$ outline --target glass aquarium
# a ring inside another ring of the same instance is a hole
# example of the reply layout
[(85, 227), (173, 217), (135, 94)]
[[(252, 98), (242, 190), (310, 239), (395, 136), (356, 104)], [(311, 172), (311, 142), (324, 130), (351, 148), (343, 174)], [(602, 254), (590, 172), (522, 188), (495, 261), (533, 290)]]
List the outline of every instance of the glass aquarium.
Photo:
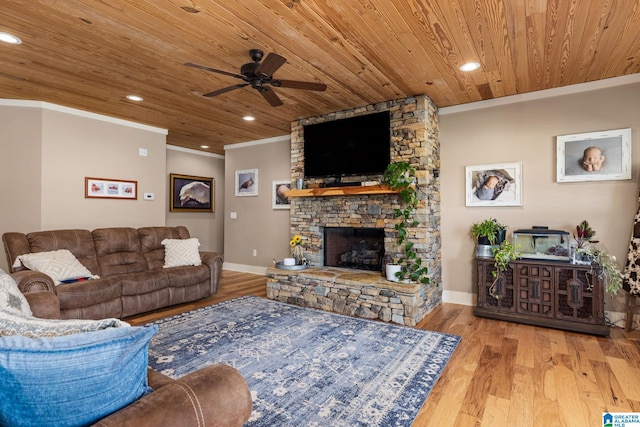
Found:
[(530, 229), (521, 229), (513, 232), (513, 236), (514, 244), (521, 254), (522, 259), (535, 259), (548, 260), (569, 261), (571, 257), (570, 236), (569, 232), (558, 230), (550, 230), (546, 228), (534, 228)]

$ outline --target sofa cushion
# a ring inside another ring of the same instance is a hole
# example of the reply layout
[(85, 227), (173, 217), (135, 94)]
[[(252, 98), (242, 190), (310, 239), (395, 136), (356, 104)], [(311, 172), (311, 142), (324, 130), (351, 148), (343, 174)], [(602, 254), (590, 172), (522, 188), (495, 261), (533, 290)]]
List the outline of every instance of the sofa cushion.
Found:
[(0, 269), (0, 309), (8, 312), (20, 315), (32, 315), (32, 313), (27, 300), (24, 295), (19, 289), (14, 279), (7, 273)]
[(147, 262), (149, 269), (156, 269), (160, 268), (164, 265), (165, 249), (161, 242), (165, 239), (188, 239), (190, 236), (187, 228), (183, 226), (175, 227), (143, 227), (138, 229), (138, 234), (140, 239), (142, 252)]
[(61, 302), (61, 308), (91, 305), (101, 301), (105, 301), (117, 298), (121, 296), (121, 285), (118, 276), (113, 276), (109, 277), (104, 277), (87, 281), (80, 281), (61, 285), (56, 287), (56, 292)]
[(169, 278), (164, 270), (150, 270), (141, 272), (123, 275), (118, 276), (121, 282), (123, 296), (139, 295), (167, 288), (169, 285)]
[(150, 391), (147, 380), (148, 343), (157, 330), (157, 324), (149, 327), (110, 328), (98, 331), (51, 338), (30, 338), (22, 336), (0, 337), (0, 425), (43, 426), (77, 426), (90, 424), (130, 404)]
[(99, 276), (93, 275), (85, 266), (81, 264), (69, 250), (65, 249), (58, 250), (25, 254), (18, 256), (16, 263), (20, 262), (30, 270), (41, 272), (52, 278), (56, 286), (64, 281), (76, 280), (81, 278), (85, 279), (92, 278), (98, 278)]
[(52, 251), (60, 249), (67, 249), (88, 269), (94, 274), (100, 275), (93, 239), (91, 233), (87, 230), (71, 229), (69, 230), (58, 230), (33, 232), (26, 235), (30, 248), (29, 253)]
[(165, 255), (163, 268), (186, 266), (198, 266), (202, 264), (198, 248), (201, 244), (197, 238), (190, 238), (188, 239), (164, 239), (161, 243), (165, 248)]
[(109, 276), (119, 274), (133, 273), (147, 270), (148, 266), (141, 252), (140, 241), (136, 230), (132, 228), (103, 228), (92, 231), (98, 261), (102, 276)]
[(205, 282), (209, 283), (211, 276), (209, 268), (203, 264), (199, 266), (171, 267), (165, 270), (169, 278), (169, 286), (174, 287), (186, 287)]

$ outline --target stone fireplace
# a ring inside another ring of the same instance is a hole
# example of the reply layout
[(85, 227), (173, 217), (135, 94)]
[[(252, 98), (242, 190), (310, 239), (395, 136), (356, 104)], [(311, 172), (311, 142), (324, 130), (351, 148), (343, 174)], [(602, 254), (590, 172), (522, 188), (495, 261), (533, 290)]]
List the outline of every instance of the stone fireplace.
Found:
[[(335, 284), (341, 281), (329, 265), (333, 265), (335, 253), (327, 254), (325, 230), (332, 228), (375, 229), (382, 230), (384, 253), (393, 256), (400, 256), (402, 252), (396, 247), (395, 212), (402, 202), (397, 194), (369, 194), (365, 192), (347, 192), (343, 195), (291, 197), (290, 220), (292, 234), (302, 235), (305, 257), (314, 271), (294, 272), (268, 271), (268, 296), (274, 299), (351, 314), (365, 311), (370, 318), (372, 313), (383, 313), (378, 318), (412, 326), (441, 302), (440, 208), (438, 171), (440, 166), (437, 109), (426, 96), (406, 98), (300, 120), (292, 123), (291, 144), (291, 181), (304, 177), (304, 137), (303, 126), (310, 124), (388, 110), (391, 118), (391, 161), (407, 161), (416, 169), (419, 204), (416, 215), (421, 224), (409, 230), (408, 235), (424, 265), (429, 269), (430, 284), (407, 284), (402, 297), (390, 291), (383, 291), (384, 297), (379, 296), (380, 288), (394, 284), (383, 279), (378, 269), (349, 275), (348, 286), (326, 287), (329, 282)], [(342, 181), (379, 181), (383, 176), (362, 176), (358, 177), (344, 177)], [(315, 179), (304, 182), (306, 186), (332, 186), (329, 179)], [(379, 289), (365, 293), (366, 298), (354, 297), (363, 293), (353, 287), (358, 284)], [(325, 297), (334, 303), (319, 302), (316, 291), (332, 288)], [(279, 291), (288, 284), (294, 284), (293, 290)], [(323, 273), (322, 268), (331, 270), (330, 280)], [(404, 298), (409, 304), (398, 304)]]

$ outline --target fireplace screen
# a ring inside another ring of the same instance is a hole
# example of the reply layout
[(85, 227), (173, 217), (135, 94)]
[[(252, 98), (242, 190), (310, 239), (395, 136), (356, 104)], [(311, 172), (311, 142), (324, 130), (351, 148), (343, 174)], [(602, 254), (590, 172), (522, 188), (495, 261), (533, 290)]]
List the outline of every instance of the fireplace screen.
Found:
[(326, 266), (342, 267), (366, 270), (380, 270), (383, 256), (384, 256), (384, 229), (379, 228), (324, 227), (324, 258)]

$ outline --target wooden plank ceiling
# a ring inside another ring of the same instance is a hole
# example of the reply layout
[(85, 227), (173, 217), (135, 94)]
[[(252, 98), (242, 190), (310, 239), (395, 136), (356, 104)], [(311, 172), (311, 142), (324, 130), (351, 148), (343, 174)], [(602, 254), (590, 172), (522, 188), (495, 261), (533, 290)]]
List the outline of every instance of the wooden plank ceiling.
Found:
[[(423, 93), (442, 107), (631, 74), (640, 72), (640, 0), (179, 0), (1, 0), (0, 5), (0, 32), (9, 32), (23, 39), (21, 45), (0, 44), (0, 98), (44, 101), (168, 129), (168, 144), (223, 154), (223, 145), (288, 134), (291, 120)], [(249, 61), (248, 50), (257, 48), (282, 55), (288, 61), (274, 73), (277, 78), (327, 83), (324, 93), (280, 87), (274, 90), (285, 104), (274, 108), (250, 86), (207, 99), (201, 94), (243, 82), (236, 78), (184, 66), (187, 61), (239, 74), (240, 66)], [(482, 63), (479, 70), (463, 74), (457, 67), (470, 60)], [(252, 109), (258, 120), (244, 123), (240, 117)], [(127, 94), (138, 94), (145, 99), (138, 104), (124, 99)]]

